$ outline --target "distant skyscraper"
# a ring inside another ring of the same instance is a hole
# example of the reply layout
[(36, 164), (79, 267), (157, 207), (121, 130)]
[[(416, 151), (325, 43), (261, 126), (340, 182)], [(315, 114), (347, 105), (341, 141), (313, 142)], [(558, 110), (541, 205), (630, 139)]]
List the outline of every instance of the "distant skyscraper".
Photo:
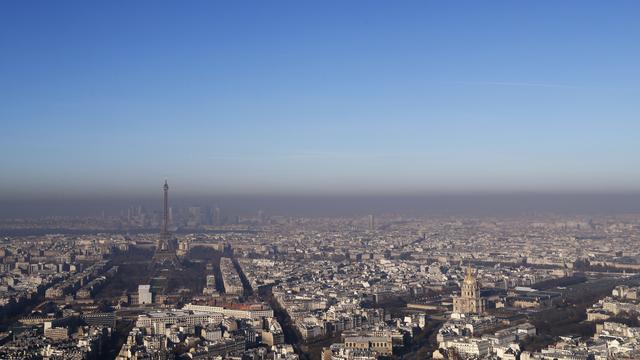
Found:
[(375, 231), (375, 219), (373, 214), (370, 214), (369, 217), (369, 230), (373, 231), (374, 229)]
[(190, 227), (196, 227), (200, 225), (202, 221), (202, 209), (198, 206), (192, 206), (187, 208), (187, 216), (188, 214), (187, 222), (187, 226)]
[(221, 213), (221, 209), (219, 207), (215, 207), (214, 210), (214, 225), (222, 225)]

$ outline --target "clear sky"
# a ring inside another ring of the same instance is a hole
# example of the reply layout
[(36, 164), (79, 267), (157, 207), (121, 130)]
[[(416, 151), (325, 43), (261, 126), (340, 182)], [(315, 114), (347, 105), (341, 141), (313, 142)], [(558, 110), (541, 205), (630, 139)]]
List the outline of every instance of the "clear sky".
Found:
[(250, 194), (542, 192), (621, 192), (640, 191), (640, 1), (186, 1), (6, 1), (0, 1), (0, 197), (64, 195), (156, 193), (165, 177), (184, 194)]

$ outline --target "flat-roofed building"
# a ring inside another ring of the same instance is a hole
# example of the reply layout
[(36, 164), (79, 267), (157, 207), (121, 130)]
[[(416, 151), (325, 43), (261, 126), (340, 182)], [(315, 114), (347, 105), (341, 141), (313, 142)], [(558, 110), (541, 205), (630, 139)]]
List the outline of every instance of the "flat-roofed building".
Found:
[(379, 337), (363, 336), (359, 336), (355, 337), (349, 337), (345, 338), (344, 344), (346, 349), (372, 350), (384, 356), (388, 355), (392, 355), (393, 349), (392, 340), (390, 336)]

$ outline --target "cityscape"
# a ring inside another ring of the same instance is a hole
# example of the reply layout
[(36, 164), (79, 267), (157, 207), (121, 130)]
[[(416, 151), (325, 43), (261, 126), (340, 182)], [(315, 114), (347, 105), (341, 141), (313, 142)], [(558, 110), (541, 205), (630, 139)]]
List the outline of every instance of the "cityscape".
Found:
[[(0, 357), (10, 359), (33, 358), (62, 359), (104, 358), (127, 359), (211, 359), (215, 358), (348, 359), (406, 358), (411, 359), (601, 359), (640, 357), (640, 344), (635, 333), (640, 331), (640, 215), (610, 216), (416, 217), (378, 214), (350, 217), (298, 217), (270, 215), (259, 209), (254, 216), (229, 219), (219, 207), (175, 209), (170, 206), (170, 186), (166, 180), (157, 195), (163, 212), (150, 214), (139, 208), (127, 209), (123, 216), (62, 220), (76, 231), (33, 235), (51, 219), (23, 223), (22, 234), (2, 238), (2, 312), (4, 328)], [(157, 232), (145, 231), (157, 225)]]
[(640, 3), (629, 1), (418, 2), (414, 1), (239, 2), (199, 1), (69, 2), (9, 1), (0, 3), (0, 328), (0, 360), (74, 360), (593, 360), (640, 359), (640, 141), (640, 70)]

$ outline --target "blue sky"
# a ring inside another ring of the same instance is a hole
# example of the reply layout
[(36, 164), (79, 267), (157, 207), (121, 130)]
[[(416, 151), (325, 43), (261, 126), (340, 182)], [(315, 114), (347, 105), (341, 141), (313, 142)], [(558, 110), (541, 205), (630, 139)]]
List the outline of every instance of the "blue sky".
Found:
[(640, 23), (640, 4), (636, 1), (321, 1), (168, 1), (1, 1), (0, 6), (0, 197), (25, 196), (155, 193), (165, 177), (184, 194), (250, 194), (548, 192), (624, 192), (640, 190)]

